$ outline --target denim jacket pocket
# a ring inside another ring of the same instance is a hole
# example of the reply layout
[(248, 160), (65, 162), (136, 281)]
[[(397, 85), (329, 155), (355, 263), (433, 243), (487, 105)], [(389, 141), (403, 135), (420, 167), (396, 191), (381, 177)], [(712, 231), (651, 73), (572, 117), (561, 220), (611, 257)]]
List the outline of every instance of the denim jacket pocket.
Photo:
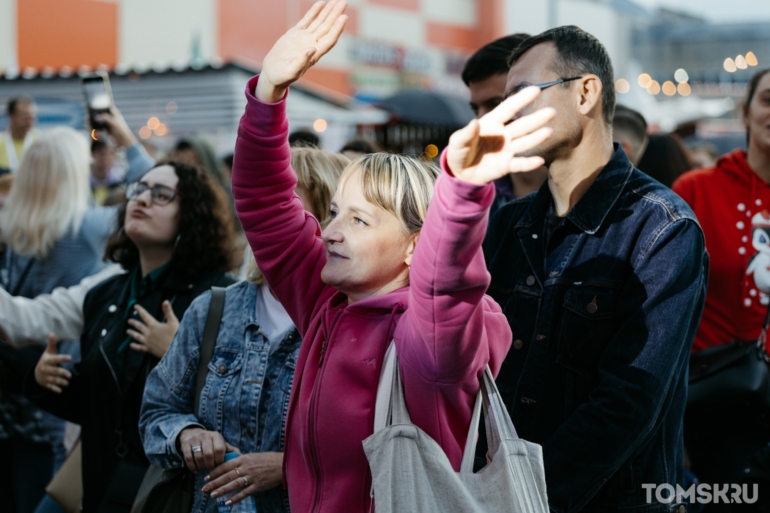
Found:
[(237, 350), (229, 351), (226, 349), (216, 349), (208, 366), (210, 373), (219, 378), (224, 378), (240, 371), (243, 364), (243, 350)]
[(617, 293), (614, 289), (603, 287), (580, 287), (568, 289), (564, 297), (563, 307), (563, 315), (560, 329), (557, 362), (572, 371), (585, 378), (592, 379), (597, 378), (599, 361), (606, 346), (615, 331), (615, 317)]

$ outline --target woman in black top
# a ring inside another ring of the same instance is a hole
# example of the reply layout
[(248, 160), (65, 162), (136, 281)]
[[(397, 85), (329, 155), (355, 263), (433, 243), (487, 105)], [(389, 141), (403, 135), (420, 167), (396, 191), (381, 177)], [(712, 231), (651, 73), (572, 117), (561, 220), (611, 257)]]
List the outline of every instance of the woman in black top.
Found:
[(166, 351), (167, 346), (138, 342), (128, 332), (137, 330), (140, 313), (162, 319), (165, 311), (181, 318), (193, 299), (213, 286), (227, 286), (235, 281), (227, 272), (231, 265), (234, 230), (224, 191), (199, 169), (176, 163), (155, 167), (127, 189), (128, 203), (119, 211), (119, 228), (108, 244), (106, 258), (121, 264), (127, 272), (107, 280), (90, 291), (84, 301), (84, 329), (81, 338), (82, 360), (71, 373), (57, 366), (68, 357), (55, 355), (55, 347), (51, 344), (25, 382), (27, 396), (43, 409), (82, 426), (83, 512), (129, 512), (144, 473), (149, 464), (144, 454), (138, 430), (138, 420), (146, 377)]

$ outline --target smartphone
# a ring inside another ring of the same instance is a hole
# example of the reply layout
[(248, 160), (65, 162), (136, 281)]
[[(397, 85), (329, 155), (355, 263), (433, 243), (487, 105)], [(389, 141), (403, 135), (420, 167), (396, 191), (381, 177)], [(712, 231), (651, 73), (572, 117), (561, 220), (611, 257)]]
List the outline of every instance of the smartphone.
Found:
[(82, 83), (86, 100), (86, 104), (89, 112), (89, 118), (92, 128), (99, 130), (107, 128), (105, 124), (95, 119), (98, 114), (110, 112), (113, 105), (113, 100), (109, 80), (109, 75), (105, 72), (97, 72), (81, 78)]

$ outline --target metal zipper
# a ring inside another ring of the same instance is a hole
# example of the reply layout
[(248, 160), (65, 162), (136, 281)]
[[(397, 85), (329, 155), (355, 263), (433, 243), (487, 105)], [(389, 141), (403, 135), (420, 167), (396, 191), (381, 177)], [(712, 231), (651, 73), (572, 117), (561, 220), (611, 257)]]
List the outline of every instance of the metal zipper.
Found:
[(319, 370), (316, 377), (310, 401), (311, 401), (309, 415), (309, 429), (311, 454), (315, 472), (318, 479), (318, 483), (316, 487), (316, 493), (313, 510), (314, 513), (318, 512), (320, 508), (320, 502), (323, 479), (321, 474), (320, 463), (316, 448), (315, 435), (315, 414), (317, 398), (317, 393), (322, 375), (322, 366), (329, 343), (331, 334), (342, 311), (342, 308), (336, 313), (331, 326), (331, 330), (327, 331), (325, 316), (323, 321), (324, 341), (322, 346), (321, 355), (319, 362)]

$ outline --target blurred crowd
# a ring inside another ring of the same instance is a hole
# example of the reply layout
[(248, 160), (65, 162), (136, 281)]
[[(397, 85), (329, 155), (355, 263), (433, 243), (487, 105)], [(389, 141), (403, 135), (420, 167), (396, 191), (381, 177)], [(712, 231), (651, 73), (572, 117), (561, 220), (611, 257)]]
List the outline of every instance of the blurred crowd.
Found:
[[(17, 96), (7, 103), (9, 123), (0, 143), (0, 510), (19, 513), (156, 511), (140, 501), (151, 469), (187, 469), (191, 490), (185, 511), (358, 511), (371, 508), (378, 489), (361, 444), (373, 433), (375, 401), (386, 351), (393, 340), (411, 421), (438, 442), (456, 472), (459, 468), (481, 376), (489, 365), (519, 437), (542, 446), (543, 469), (550, 511), (767, 511), (770, 495), (770, 396), (764, 335), (770, 316), (770, 69), (754, 74), (741, 110), (748, 146), (722, 155), (708, 141), (687, 143), (676, 133), (654, 133), (641, 113), (615, 102), (611, 62), (599, 40), (575, 27), (560, 27), (535, 36), (516, 34), (490, 42), (469, 58), (462, 73), (477, 120), (458, 130), (438, 158), (392, 154), (375, 141), (357, 137), (340, 148), (322, 148), (318, 136), (303, 129), (288, 133), (284, 92), (335, 43), (345, 23), (344, 1), (313, 7), (303, 21), (280, 39), (248, 86), (248, 103), (235, 148), (222, 157), (204, 136), (184, 136), (164, 155), (148, 154), (115, 106), (97, 118), (106, 128), (85, 133), (66, 127), (37, 131), (35, 99)], [(731, 484), (744, 491), (742, 505), (673, 497), (661, 504), (646, 484), (679, 486)], [(488, 432), (480, 428), (475, 470), (490, 462)], [(694, 376), (716, 384), (696, 403)]]

